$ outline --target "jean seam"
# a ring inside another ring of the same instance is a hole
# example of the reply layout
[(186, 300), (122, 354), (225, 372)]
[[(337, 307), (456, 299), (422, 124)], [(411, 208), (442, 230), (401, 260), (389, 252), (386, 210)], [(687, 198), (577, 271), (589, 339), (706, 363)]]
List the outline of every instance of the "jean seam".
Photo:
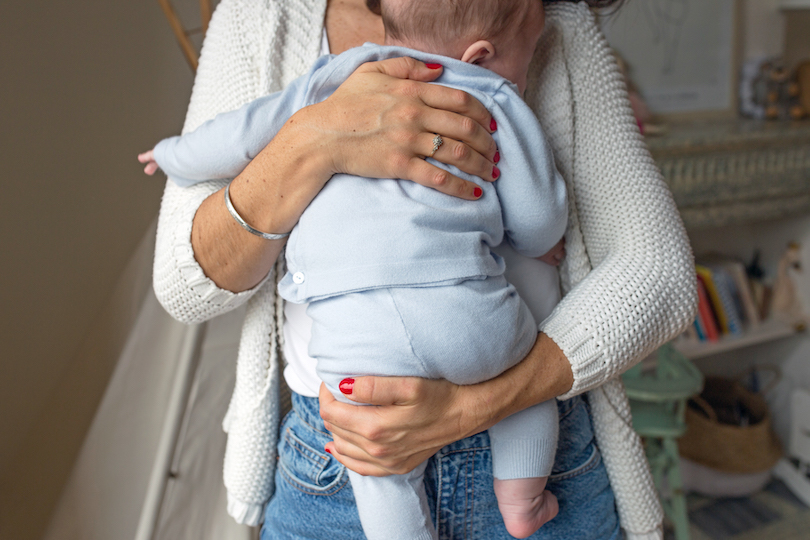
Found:
[(292, 413), (293, 411), (300, 418), (302, 423), (303, 423), (318, 433), (325, 435), (331, 439), (332, 435), (325, 431), (323, 431), (317, 427), (309, 423), (306, 418), (299, 414), (297, 410), (293, 409)]
[(596, 469), (601, 462), (601, 454), (598, 450), (597, 446), (593, 445), (592, 453), (584, 463), (573, 469), (560, 473), (549, 475), (549, 481), (555, 481), (566, 480), (573, 477), (581, 475)]
[(314, 496), (330, 496), (334, 495), (344, 488), (349, 483), (349, 479), (345, 472), (345, 468), (343, 468), (334, 482), (321, 490), (315, 489), (311, 486), (302, 482), (288, 471), (282, 463), (278, 465), (283, 477), (292, 488), (303, 493)]
[[(279, 459), (278, 466), (283, 476), (289, 485), (300, 492), (320, 496), (330, 496), (342, 489), (349, 480), (345, 467), (338, 463), (338, 472), (334, 481), (322, 488), (316, 485), (303, 482), (289, 469), (284, 460)], [(286, 428), (284, 435), (284, 441), (295, 454), (314, 466), (317, 470), (315, 477), (319, 478), (323, 474), (330, 462), (329, 457), (319, 455), (317, 451), (297, 436), (291, 428)]]
[(436, 475), (437, 483), (435, 517), (437, 533), (440, 539), (444, 537), (445, 528), (442, 513), (441, 514), (442, 503), (444, 499), (444, 495), (443, 491), (444, 487), (444, 481), (442, 461), (438, 455), (434, 460), (436, 468)]
[[(285, 439), (291, 448), (297, 452), (303, 458), (307, 460), (317, 467), (320, 467), (320, 473), (324, 470), (329, 461), (327, 457), (318, 455), (314, 448), (312, 448), (307, 445), (288, 427), (284, 435)], [(307, 454), (314, 453), (317, 460)]]
[(473, 451), (473, 452), (478, 451), (482, 451), (489, 450), (491, 446), (482, 446), (484, 447), (478, 446), (480, 447), (472, 447), (464, 448), (456, 450), (449, 451), (440, 455), (439, 457), (443, 457), (448, 456), (455, 454)]
[[(476, 483), (473, 476), (472, 487), (472, 489), (467, 489), (468, 494), (465, 507), (467, 508), (467, 515), (465, 515), (465, 528), (466, 532), (465, 537), (472, 538), (473, 517), (475, 509), (474, 507), (475, 503), (475, 487)], [(477, 449), (473, 449), (472, 455), (467, 457), (466, 467), (470, 468), (470, 462), (472, 459), (473, 471), (473, 475), (475, 474), (475, 461)], [(466, 479), (465, 481), (469, 481), (469, 475), (465, 475)]]

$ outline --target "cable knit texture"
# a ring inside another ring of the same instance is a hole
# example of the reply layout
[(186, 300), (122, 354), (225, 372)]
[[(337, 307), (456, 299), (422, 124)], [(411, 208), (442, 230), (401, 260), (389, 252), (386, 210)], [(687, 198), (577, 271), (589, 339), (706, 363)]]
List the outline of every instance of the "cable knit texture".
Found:
[[(530, 73), (527, 101), (538, 115), (552, 145), (558, 167), (566, 181), (570, 204), (565, 263), (560, 267), (564, 298), (541, 327), (570, 358), (575, 385), (561, 400), (588, 390), (596, 436), (616, 498), (621, 525), (628, 538), (642, 540), (662, 538), (662, 513), (640, 441), (632, 429), (629, 403), (618, 375), (692, 322), (696, 306), (692, 253), (674, 202), (635, 125), (622, 79), (608, 47), (586, 5), (561, 3), (547, 6), (546, 28)], [(280, 265), (256, 288), (236, 294), (217, 288), (195, 261), (190, 242), (191, 222), (202, 200), (223, 186), (223, 182), (209, 182), (182, 189), (168, 181), (160, 213), (154, 268), (154, 288), (163, 306), (177, 319), (189, 323), (204, 321), (249, 302), (238, 356), (236, 389), (223, 425), (229, 434), (224, 470), (229, 512), (240, 522), (256, 525), (272, 492), (279, 418), (279, 374), (282, 304), (275, 292), (276, 276), (284, 274)], [(327, 0), (222, 0), (209, 26), (184, 128), (187, 132), (220, 112), (234, 109), (248, 101), (280, 89), (306, 71), (317, 58)]]

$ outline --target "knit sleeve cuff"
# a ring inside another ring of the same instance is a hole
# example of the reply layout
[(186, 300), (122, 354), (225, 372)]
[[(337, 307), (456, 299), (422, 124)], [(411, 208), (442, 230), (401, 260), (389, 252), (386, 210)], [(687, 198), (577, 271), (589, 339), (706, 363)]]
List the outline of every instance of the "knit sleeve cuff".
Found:
[(228, 492), (227, 501), (227, 508), (228, 514), (232, 516), (235, 520), (238, 523), (250, 526), (258, 526), (262, 521), (264, 504), (256, 504), (243, 502), (233, 497)]
[(663, 535), (663, 531), (661, 526), (652, 531), (643, 533), (636, 533), (624, 530), (626, 540), (662, 540), (664, 536)]
[(569, 399), (601, 384), (605, 379), (604, 369), (605, 359), (604, 348), (589, 326), (573, 318), (564, 308), (565, 300), (539, 327), (539, 330), (552, 339), (563, 352), (570, 362), (574, 380), (572, 387), (568, 392), (558, 397), (559, 400)]
[(157, 298), (166, 311), (177, 320), (189, 324), (199, 323), (237, 308), (253, 295), (257, 289), (263, 285), (272, 272), (253, 288), (237, 293), (218, 287), (205, 273), (195, 258), (191, 242), (191, 231), (195, 214), (202, 203), (219, 185), (211, 186), (211, 181), (182, 189), (169, 180), (164, 193), (163, 208), (171, 208), (171, 212), (162, 210), (159, 224), (154, 264), (153, 285)]

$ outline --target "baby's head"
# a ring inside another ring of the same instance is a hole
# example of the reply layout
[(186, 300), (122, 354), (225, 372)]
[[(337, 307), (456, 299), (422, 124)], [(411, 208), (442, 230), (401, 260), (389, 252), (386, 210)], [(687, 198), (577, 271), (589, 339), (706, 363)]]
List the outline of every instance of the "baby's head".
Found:
[(521, 93), (525, 90), (528, 67), (544, 24), (544, 12), (542, 0), (382, 0), (381, 5), (386, 34), (385, 43), (389, 45), (399, 45), (427, 52), (435, 53), (480, 65), (504, 77), (517, 85)]

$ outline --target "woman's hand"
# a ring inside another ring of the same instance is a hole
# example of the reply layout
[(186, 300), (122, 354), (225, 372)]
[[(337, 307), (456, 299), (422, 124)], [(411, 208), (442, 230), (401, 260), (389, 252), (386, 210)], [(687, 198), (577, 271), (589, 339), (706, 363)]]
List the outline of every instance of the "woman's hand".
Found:
[(322, 383), (320, 394), (321, 413), (327, 427), (334, 436), (334, 442), (327, 444), (327, 450), (346, 466), (363, 475), (383, 476), (408, 472), (448, 443), (468, 436), (465, 425), (477, 423), (464, 418), (466, 412), (461, 405), (463, 388), (444, 380), (424, 379), (413, 377), (363, 377), (345, 380), (340, 389), (354, 401), (375, 406), (362, 407), (338, 402)]
[[(437, 78), (443, 70), (439, 65), (428, 65), (410, 58), (402, 57), (361, 65), (327, 100), (302, 110), (313, 130), (312, 140), (319, 141), (329, 151), (332, 173), (345, 173), (374, 178), (397, 178), (408, 179), (451, 195), (476, 200), (482, 191), (475, 184), (461, 179), (425, 161), (424, 157), (431, 157), (488, 181), (495, 180), (499, 174), (496, 164), (500, 157), (490, 133), (497, 128), (492, 117), (482, 104), (463, 91), (425, 83)], [(443, 142), (433, 155), (435, 134), (441, 135)]]
[(322, 384), (320, 396), (321, 415), (335, 440), (326, 447), (342, 463), (361, 475), (382, 476), (407, 472), (448, 444), (487, 429), (508, 415), (567, 392), (574, 383), (570, 363), (558, 346), (542, 332), (527, 357), (515, 366), (493, 379), (476, 385), (459, 386), (443, 380), (432, 380), (409, 377), (358, 377), (340, 386), (342, 391), (350, 400), (372, 406), (360, 407), (338, 402)]
[[(432, 152), (434, 134), (440, 134), (444, 141), (433, 158), (487, 180), (492, 180), (500, 174), (495, 165), (500, 158), (490, 133), (497, 128), (488, 111), (478, 101), (461, 91), (427, 83), (437, 78), (442, 72), (410, 58), (396, 58), (362, 65), (326, 100), (298, 111), (231, 184), (230, 195), (235, 208), (244, 219), (258, 230), (277, 233), (291, 231), (306, 208), (333, 174), (342, 172), (375, 178), (399, 178), (408, 179), (458, 197), (477, 200), (482, 194), (480, 187), (436, 167), (423, 159)], [(236, 292), (252, 288), (268, 274), (283, 248), (284, 240), (269, 241), (250, 234), (235, 222), (225, 207), (223, 195), (220, 191), (210, 195), (201, 205), (194, 216), (191, 239), (195, 258), (207, 276), (221, 288)]]

